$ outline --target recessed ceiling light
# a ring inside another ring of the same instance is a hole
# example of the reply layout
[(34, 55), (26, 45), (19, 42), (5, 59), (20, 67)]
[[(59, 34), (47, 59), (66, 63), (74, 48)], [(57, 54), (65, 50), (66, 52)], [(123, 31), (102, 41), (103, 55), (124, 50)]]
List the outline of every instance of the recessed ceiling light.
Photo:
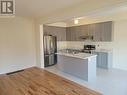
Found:
[(77, 20), (76, 18), (74, 21), (74, 24), (78, 24), (79, 22), (78, 18)]

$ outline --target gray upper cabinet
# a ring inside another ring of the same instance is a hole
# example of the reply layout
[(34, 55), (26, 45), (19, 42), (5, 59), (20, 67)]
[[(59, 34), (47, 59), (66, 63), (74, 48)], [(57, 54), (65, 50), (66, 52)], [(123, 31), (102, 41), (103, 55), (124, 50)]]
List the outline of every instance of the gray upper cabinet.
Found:
[(58, 28), (56, 29), (58, 29), (57, 32), (58, 41), (66, 41), (66, 28), (62, 27)]
[(44, 28), (44, 35), (52, 35), (57, 37), (57, 41), (66, 41), (66, 28), (62, 27), (50, 26), (44, 25), (43, 30)]
[(91, 31), (89, 31), (93, 33), (93, 41), (99, 41), (108, 42), (112, 41), (112, 21), (107, 21), (109, 22), (105, 22), (92, 24), (90, 26)]
[(92, 37), (91, 41), (92, 40), (98, 42), (102, 41), (104, 42), (108, 42), (112, 41), (112, 21), (107, 21), (109, 22), (104, 22), (91, 24), (78, 26), (68, 27), (67, 28), (67, 35), (66, 33), (67, 37), (67, 41), (82, 41), (86, 40), (86, 37)]
[(72, 40), (70, 41), (76, 41), (76, 31), (77, 33), (76, 29), (77, 31), (76, 27), (70, 27), (70, 29), (69, 29), (71, 33), (70, 39)]
[(110, 22), (104, 22), (102, 23), (103, 27), (103, 30), (101, 34), (101, 41), (112, 41), (112, 21), (108, 21)]
[(75, 40), (78, 41), (80, 40), (79, 36), (81, 35), (81, 26), (75, 26), (75, 33), (76, 37), (75, 35)]
[(88, 37), (88, 25), (83, 25), (79, 26), (67, 27), (67, 34), (66, 32), (67, 37), (67, 41), (82, 41), (86, 39), (84, 39), (87, 35)]
[[(96, 35), (96, 32), (95, 32), (96, 30), (95, 29), (96, 29), (96, 25), (95, 24), (91, 24), (89, 25), (89, 30), (88, 31), (89, 31), (88, 33), (89, 33), (90, 36), (92, 36), (94, 38), (92, 39), (93, 41), (97, 41), (98, 40), (98, 35)], [(99, 33), (98, 34), (99, 34)]]
[(103, 26), (102, 23), (97, 23), (95, 24), (94, 25), (94, 30), (93, 37), (93, 41), (102, 41), (102, 37), (101, 34), (103, 30)]
[(71, 34), (70, 27), (67, 27), (66, 30), (66, 39), (67, 41), (71, 41)]
[(85, 41), (87, 37), (88, 38), (90, 37), (91, 40), (97, 42), (108, 42), (112, 41), (112, 32), (113, 22), (111, 21), (107, 21), (109, 22), (93, 23), (95, 24), (82, 25), (78, 26), (66, 27), (67, 28), (62, 27), (48, 26), (44, 25), (44, 33), (45, 35), (49, 34), (47, 35), (52, 35), (57, 36), (57, 40), (60, 41)]
[(77, 29), (77, 27), (68, 27), (67, 26), (66, 31), (67, 29), (66, 36), (67, 41), (76, 41)]

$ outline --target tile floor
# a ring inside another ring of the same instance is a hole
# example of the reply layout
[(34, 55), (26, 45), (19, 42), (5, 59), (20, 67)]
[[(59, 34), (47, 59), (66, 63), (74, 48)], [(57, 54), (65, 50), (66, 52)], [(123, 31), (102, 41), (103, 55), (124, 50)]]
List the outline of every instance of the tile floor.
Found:
[(44, 69), (47, 70), (50, 72), (54, 73), (63, 77), (70, 80), (75, 82), (79, 84), (89, 88), (97, 91), (102, 93), (104, 95), (127, 95), (127, 71), (120, 70), (114, 69), (109, 70), (101, 69), (98, 68), (97, 71), (97, 76), (96, 80), (95, 80), (88, 82), (79, 78), (76, 77), (63, 72), (57, 69), (57, 65), (53, 65), (55, 66), (51, 66)]

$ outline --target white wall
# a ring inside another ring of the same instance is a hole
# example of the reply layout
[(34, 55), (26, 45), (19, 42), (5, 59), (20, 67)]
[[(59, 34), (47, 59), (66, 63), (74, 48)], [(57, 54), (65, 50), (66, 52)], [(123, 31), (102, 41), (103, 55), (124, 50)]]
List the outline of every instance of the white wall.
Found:
[(114, 29), (114, 45), (113, 43), (114, 51), (114, 67), (117, 68), (127, 70), (127, 20), (120, 20), (122, 21), (117, 21), (113, 24), (115, 24)]
[(34, 25), (34, 21), (31, 19), (24, 18), (18, 17), (14, 17), (16, 18), (9, 18), (3, 19), (1, 17), (0, 22), (0, 74), (10, 72), (17, 70), (24, 69), (22, 68), (27, 68), (33, 66), (37, 65), (36, 64), (35, 46), (35, 42)]
[(44, 46), (43, 39), (44, 39), (43, 36), (44, 31), (43, 30), (43, 25), (40, 25), (40, 60), (41, 58), (40, 62), (40, 66), (38, 67), (44, 68), (44, 51), (43, 46), (44, 48), (43, 44)]

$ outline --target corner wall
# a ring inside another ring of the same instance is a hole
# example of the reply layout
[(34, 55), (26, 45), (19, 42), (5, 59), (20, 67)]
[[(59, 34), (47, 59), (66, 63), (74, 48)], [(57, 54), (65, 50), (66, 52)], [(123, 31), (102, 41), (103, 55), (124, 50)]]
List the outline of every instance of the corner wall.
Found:
[(34, 21), (35, 20), (21, 17), (15, 17), (13, 18), (1, 18), (0, 21), (0, 74), (11, 72), (22, 69), (27, 68), (34, 66), (36, 66), (36, 57), (35, 52), (36, 54), (35, 47), (35, 36), (34, 25)]

